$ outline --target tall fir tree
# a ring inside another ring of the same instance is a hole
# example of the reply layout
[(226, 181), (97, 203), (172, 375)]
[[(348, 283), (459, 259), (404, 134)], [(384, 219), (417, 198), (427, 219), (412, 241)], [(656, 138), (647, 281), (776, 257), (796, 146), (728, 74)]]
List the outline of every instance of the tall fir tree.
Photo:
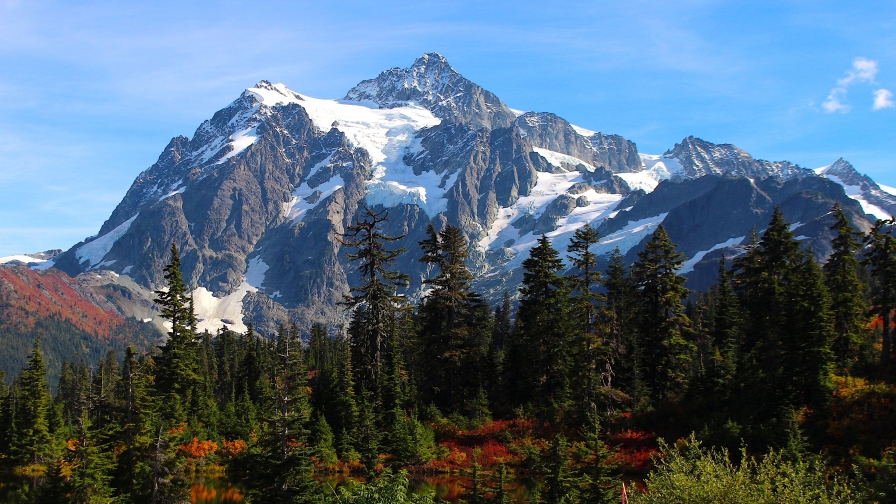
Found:
[(424, 281), (430, 288), (419, 308), (422, 367), (428, 370), (432, 381), (426, 388), (426, 398), (443, 408), (451, 410), (470, 401), (478, 389), (483, 375), (489, 335), (479, 315), (488, 308), (472, 288), (473, 276), (466, 264), (468, 247), (460, 228), (449, 225), (439, 232), (430, 224), (427, 229), (427, 239), (420, 243), (423, 253), (420, 261), (438, 270), (438, 274)]
[(353, 364), (357, 377), (357, 385), (363, 390), (371, 391), (374, 395), (374, 401), (379, 402), (381, 398), (383, 356), (387, 338), (395, 323), (396, 315), (405, 299), (396, 293), (399, 288), (408, 285), (408, 275), (389, 269), (404, 249), (387, 249), (385, 244), (404, 238), (386, 235), (381, 229), (388, 216), (386, 211), (378, 213), (365, 206), (361, 210), (363, 215), (336, 237), (341, 244), (358, 251), (347, 255), (350, 260), (358, 263), (357, 267), (363, 282), (361, 286), (351, 288), (352, 294), (346, 296), (344, 303), (353, 310), (349, 332), (353, 354)]
[[(606, 365), (602, 378), (608, 388), (617, 391), (614, 397), (621, 400), (629, 400), (634, 396), (641, 396), (642, 383), (639, 364), (639, 356), (632, 329), (634, 317), (634, 288), (622, 255), (618, 247), (611, 252), (608, 265), (602, 279), (606, 300), (606, 307), (603, 313), (605, 318), (604, 324), (607, 330), (606, 343), (607, 350)], [(617, 405), (612, 401), (607, 404), (608, 409), (613, 410)]]
[(737, 362), (737, 352), (741, 322), (740, 309), (733, 285), (733, 277), (731, 271), (727, 268), (725, 255), (720, 258), (719, 269), (719, 277), (711, 291), (713, 306), (711, 317), (711, 334), (714, 352), (712, 356), (710, 373), (708, 377), (711, 383), (711, 398), (714, 409), (724, 403), (728, 398), (736, 376)]
[(695, 348), (689, 340), (690, 323), (684, 312), (682, 301), (689, 291), (683, 285), (686, 279), (679, 274), (683, 261), (683, 255), (678, 251), (661, 224), (645, 246), (645, 250), (638, 254), (639, 259), (632, 267), (632, 276), (638, 299), (636, 310), (638, 321), (638, 345), (646, 383), (652, 399), (662, 401), (676, 399), (684, 389), (688, 375), (691, 355)]
[(572, 404), (570, 376), (572, 369), (572, 355), (573, 351), (569, 315), (570, 300), (568, 283), (562, 275), (564, 264), (557, 251), (546, 236), (542, 235), (537, 245), (530, 250), (530, 256), (522, 262), (524, 271), (522, 284), (520, 288), (521, 299), (516, 321), (512, 359), (507, 368), (523, 373), (514, 384), (517, 388), (517, 396), (523, 404), (531, 402), (535, 405), (540, 425), (549, 420), (555, 425), (563, 422)]
[(832, 347), (836, 357), (837, 366), (841, 369), (848, 369), (857, 359), (861, 349), (868, 336), (867, 303), (865, 297), (865, 286), (858, 277), (859, 261), (857, 256), (860, 251), (863, 235), (853, 228), (839, 204), (835, 204), (832, 211), (836, 220), (830, 229), (836, 233), (832, 241), (833, 250), (823, 268), (826, 285), (831, 297), (831, 307), (834, 319), (834, 339)]
[(51, 399), (47, 382), (47, 372), (40, 346), (40, 340), (36, 338), (28, 364), (19, 375), (11, 441), (11, 453), (16, 462), (40, 464), (49, 461), (53, 456), (55, 451), (48, 420), (51, 403)]
[(608, 447), (601, 437), (603, 433), (598, 415), (590, 414), (581, 431), (583, 441), (579, 449), (580, 468), (576, 475), (580, 483), (581, 501), (591, 504), (612, 504), (618, 502), (620, 497), (618, 488), (619, 480), (619, 468), (618, 455)]
[(165, 344), (161, 346), (161, 352), (156, 359), (156, 373), (155, 384), (157, 391), (167, 397), (162, 403), (166, 419), (173, 424), (187, 421), (194, 393), (201, 385), (198, 364), (198, 351), (195, 330), (196, 319), (192, 309), (192, 302), (183, 279), (180, 267), (181, 263), (177, 246), (172, 242), (170, 263), (164, 268), (164, 278), (168, 289), (156, 291), (155, 301), (160, 309), (160, 316), (171, 324)]
[(745, 255), (735, 259), (735, 285), (743, 312), (743, 330), (740, 342), (737, 376), (741, 389), (736, 405), (741, 411), (742, 423), (759, 437), (747, 440), (768, 445), (780, 445), (786, 436), (785, 427), (781, 422), (786, 412), (808, 406), (820, 414), (826, 406), (830, 394), (831, 328), (830, 302), (820, 269), (800, 247), (778, 207), (761, 239), (752, 238)]
[(602, 284), (602, 276), (597, 267), (597, 255), (590, 250), (599, 241), (599, 233), (587, 223), (574, 232), (567, 249), (570, 253), (571, 272), (568, 279), (572, 293), (570, 311), (575, 339), (574, 354), (574, 388), (579, 391), (578, 412), (582, 419), (588, 413), (596, 410), (598, 402), (605, 404), (609, 403), (612, 390), (613, 357), (609, 341), (607, 329), (604, 324), (605, 317), (606, 296), (596, 290)]
[(881, 352), (880, 361), (884, 366), (889, 363), (892, 345), (891, 340), (892, 313), (896, 306), (896, 238), (893, 234), (896, 229), (896, 218), (892, 217), (889, 219), (877, 221), (864, 241), (867, 248), (864, 263), (870, 266), (873, 280), (872, 299), (872, 311), (880, 320), (881, 332)]

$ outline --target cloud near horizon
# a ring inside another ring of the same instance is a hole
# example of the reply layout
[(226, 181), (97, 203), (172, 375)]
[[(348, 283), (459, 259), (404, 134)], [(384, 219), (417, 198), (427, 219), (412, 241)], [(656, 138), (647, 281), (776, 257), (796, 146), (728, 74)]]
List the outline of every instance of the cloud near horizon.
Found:
[[(877, 62), (863, 57), (859, 57), (853, 60), (852, 68), (846, 72), (846, 76), (837, 80), (837, 86), (832, 89), (822, 106), (826, 113), (832, 113), (836, 112), (847, 113), (851, 110), (851, 106), (844, 103), (850, 86), (856, 83), (862, 83), (875, 84), (875, 78), (878, 72)], [(894, 107), (893, 94), (889, 90), (882, 88), (873, 92), (874, 98), (873, 110), (877, 110)]]

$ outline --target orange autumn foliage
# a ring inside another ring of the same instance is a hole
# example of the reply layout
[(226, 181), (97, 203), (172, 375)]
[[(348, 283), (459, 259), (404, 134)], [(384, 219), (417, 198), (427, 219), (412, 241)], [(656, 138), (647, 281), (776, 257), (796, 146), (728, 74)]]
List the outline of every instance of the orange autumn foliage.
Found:
[(873, 383), (861, 378), (834, 376), (833, 380), (835, 388), (831, 408), (831, 419), (828, 431), (838, 446), (846, 448), (852, 453), (869, 457), (876, 457), (896, 440), (896, 433), (892, 427), (896, 421), (896, 385), (881, 382)]
[(194, 437), (190, 443), (178, 446), (181, 453), (190, 458), (203, 458), (218, 451), (218, 445), (213, 441), (207, 440), (199, 441), (197, 437)]
[(248, 448), (247, 442), (238, 439), (230, 441), (223, 439), (221, 439), (220, 454), (226, 457), (236, 457), (246, 452)]

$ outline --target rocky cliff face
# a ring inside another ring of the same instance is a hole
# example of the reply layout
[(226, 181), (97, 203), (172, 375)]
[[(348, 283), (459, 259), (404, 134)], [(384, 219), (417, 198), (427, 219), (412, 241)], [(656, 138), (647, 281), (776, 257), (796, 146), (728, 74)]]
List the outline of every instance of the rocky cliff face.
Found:
[(395, 68), (382, 72), (377, 78), (363, 81), (349, 91), (343, 99), (354, 101), (371, 101), (386, 109), (416, 103), (430, 110), (435, 116), (447, 121), (467, 125), (475, 129), (508, 127), (516, 116), (498, 97), (465, 78), (452, 68), (444, 57), (436, 53), (428, 53), (417, 59), (411, 67), (406, 69)]
[(632, 260), (647, 236), (662, 222), (689, 259), (688, 270), (695, 279), (705, 278), (700, 265), (726, 250), (732, 255), (754, 225), (762, 230), (774, 205), (780, 205), (817, 258), (826, 257), (826, 215), (835, 200), (845, 206), (858, 227), (869, 226), (869, 209), (896, 211), (892, 195), (838, 163), (816, 173), (789, 163), (757, 160), (732, 145), (714, 145), (691, 136), (661, 156), (639, 153), (634, 143), (617, 135), (588, 131), (547, 112), (517, 115), (492, 94), (461, 76), (438, 54), (426, 54), (407, 69), (391, 69), (351, 89), (342, 101), (322, 100), (295, 93), (283, 85), (261, 81), (197, 128), (192, 138), (174, 137), (154, 165), (142, 172), (99, 232), (55, 258), (55, 266), (72, 275), (105, 270), (131, 280), (145, 300), (163, 284), (162, 272), (172, 241), (180, 247), (185, 278), (192, 288), (202, 328), (214, 329), (225, 324), (241, 331), (250, 320), (265, 333), (284, 322), (339, 321), (338, 302), (358, 277), (336, 237), (355, 219), (362, 204), (389, 211), (388, 234), (404, 237), (396, 244), (407, 249), (398, 266), (413, 277), (407, 295), (418, 296), (425, 271), (417, 260), (426, 225), (460, 225), (472, 245), (471, 263), (481, 292), (497, 298), (506, 290), (514, 293), (520, 278), (520, 264), (541, 233), (549, 236), (563, 253), (574, 230), (588, 222), (600, 229), (603, 238), (596, 251), (604, 255), (617, 247)]

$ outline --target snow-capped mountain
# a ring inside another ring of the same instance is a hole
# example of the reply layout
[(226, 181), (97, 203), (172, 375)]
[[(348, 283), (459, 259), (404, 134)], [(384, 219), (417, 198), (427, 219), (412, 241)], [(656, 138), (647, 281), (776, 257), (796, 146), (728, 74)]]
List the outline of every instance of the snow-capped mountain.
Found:
[(866, 213), (880, 219), (886, 219), (896, 214), (896, 189), (878, 185), (866, 175), (860, 175), (851, 164), (841, 158), (832, 164), (815, 170), (816, 173), (843, 186), (847, 195), (860, 202)]
[(388, 234), (404, 237), (396, 245), (408, 249), (398, 266), (413, 277), (409, 295), (418, 295), (425, 272), (417, 253), (428, 223), (459, 225), (470, 240), (478, 288), (491, 298), (514, 291), (521, 277), (519, 266), (539, 236), (546, 233), (563, 252), (574, 230), (588, 222), (599, 228), (603, 238), (595, 251), (606, 254), (618, 247), (631, 261), (655, 228), (662, 222), (687, 258), (694, 288), (706, 286), (717, 268), (709, 266), (724, 250), (730, 257), (755, 225), (761, 230), (776, 204), (819, 259), (826, 257), (830, 206), (838, 201), (862, 230), (870, 226), (869, 204), (883, 212), (896, 212), (894, 198), (843, 161), (814, 172), (788, 162), (759, 161), (732, 145), (715, 145), (690, 136), (662, 155), (639, 154), (635, 143), (620, 136), (587, 130), (550, 113), (516, 113), (494, 95), (461, 76), (442, 56), (434, 53), (422, 56), (408, 69), (391, 69), (352, 88), (342, 100), (317, 99), (265, 81), (245, 90), (236, 100), (199, 126), (191, 138), (175, 136), (152, 166), (140, 174), (98, 234), (83, 241), (56, 258), (54, 266), (72, 275), (107, 269), (148, 300), (150, 291), (163, 285), (162, 273), (172, 241), (180, 247), (185, 280), (192, 286), (201, 328), (213, 329), (225, 324), (241, 330), (250, 320), (266, 332), (282, 321), (333, 320), (337, 303), (357, 276), (335, 236), (351, 223), (362, 204), (389, 210)]

